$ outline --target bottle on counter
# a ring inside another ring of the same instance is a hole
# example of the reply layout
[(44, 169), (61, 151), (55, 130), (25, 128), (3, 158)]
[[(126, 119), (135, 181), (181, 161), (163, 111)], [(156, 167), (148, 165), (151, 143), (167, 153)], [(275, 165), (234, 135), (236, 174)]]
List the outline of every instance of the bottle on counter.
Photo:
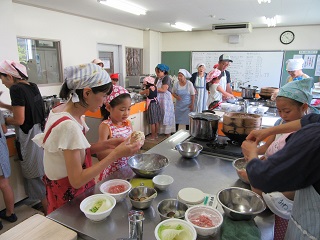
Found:
[(143, 225), (144, 215), (143, 211), (130, 210), (128, 214), (129, 228), (129, 238), (132, 239), (142, 240), (143, 238)]

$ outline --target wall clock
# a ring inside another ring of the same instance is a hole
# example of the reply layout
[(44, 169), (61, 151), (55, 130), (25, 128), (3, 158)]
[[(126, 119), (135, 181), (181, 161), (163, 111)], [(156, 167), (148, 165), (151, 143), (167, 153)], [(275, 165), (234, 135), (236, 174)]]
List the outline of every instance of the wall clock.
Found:
[(283, 31), (285, 32), (281, 33), (280, 38), (280, 42), (284, 44), (288, 44), (292, 43), (295, 37), (294, 33), (291, 31)]

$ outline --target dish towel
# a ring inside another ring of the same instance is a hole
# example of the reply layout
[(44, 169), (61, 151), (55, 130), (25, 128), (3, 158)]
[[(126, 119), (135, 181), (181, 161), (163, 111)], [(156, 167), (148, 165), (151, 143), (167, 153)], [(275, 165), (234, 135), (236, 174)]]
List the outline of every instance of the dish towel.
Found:
[(224, 221), (222, 225), (221, 232), (221, 240), (259, 240), (261, 239), (261, 235), (260, 231), (253, 220), (245, 221), (234, 221), (224, 215)]

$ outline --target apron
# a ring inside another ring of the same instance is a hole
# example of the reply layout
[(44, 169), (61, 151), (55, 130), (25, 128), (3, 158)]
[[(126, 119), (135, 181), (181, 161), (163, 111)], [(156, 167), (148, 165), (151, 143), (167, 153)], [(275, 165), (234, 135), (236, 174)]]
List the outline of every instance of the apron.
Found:
[(175, 116), (176, 120), (176, 124), (180, 124), (189, 125), (189, 118), (188, 114), (190, 113), (190, 109), (189, 107), (191, 103), (191, 95), (190, 95), (188, 83), (186, 83), (186, 86), (181, 89), (180, 87), (179, 89), (179, 82), (177, 82), (177, 85), (176, 90), (177, 88), (176, 94), (182, 99), (178, 101), (176, 101)]
[(220, 85), (224, 91), (226, 91), (227, 83), (227, 78), (225, 70), (224, 72), (224, 76), (220, 78)]
[(288, 228), (285, 237), (286, 240), (298, 239), (301, 240), (319, 240), (320, 238), (320, 196), (314, 188), (313, 186), (309, 186), (309, 187), (296, 191), (293, 208), (292, 210), (292, 214), (289, 221)]
[[(43, 180), (45, 184), (46, 188), (46, 192), (48, 204), (47, 214), (49, 214), (66, 203), (95, 185), (94, 179), (90, 180), (87, 184), (77, 189), (73, 188), (70, 183), (68, 177), (63, 178), (58, 180), (51, 180), (44, 174)], [(86, 151), (85, 161), (82, 166), (83, 169), (85, 169), (92, 166), (91, 156), (89, 147)], [(63, 121), (71, 119), (67, 117), (62, 117), (55, 122), (48, 130), (44, 138), (43, 143), (44, 143), (50, 134), (53, 128)]]
[[(172, 98), (171, 93), (168, 89), (166, 92), (162, 93), (160, 93), (158, 92), (157, 98), (159, 102), (161, 110), (162, 115), (163, 117), (162, 124), (169, 127), (174, 126), (175, 122), (174, 107)], [(156, 86), (158, 89), (162, 87), (162, 79), (159, 79)]]
[(16, 134), (17, 134), (16, 138), (20, 148), (19, 150), (21, 159), (20, 163), (23, 177), (27, 179), (31, 179), (44, 176), (43, 153), (43, 149), (34, 142), (32, 140), (37, 134), (42, 133), (41, 126), (40, 122), (31, 128), (27, 134), (24, 133), (20, 127), (16, 128)]
[(207, 106), (208, 93), (206, 89), (206, 82), (205, 77), (200, 78), (200, 77), (197, 76), (195, 81), (194, 86), (196, 90), (195, 101), (194, 111), (202, 113), (201, 112), (208, 109)]

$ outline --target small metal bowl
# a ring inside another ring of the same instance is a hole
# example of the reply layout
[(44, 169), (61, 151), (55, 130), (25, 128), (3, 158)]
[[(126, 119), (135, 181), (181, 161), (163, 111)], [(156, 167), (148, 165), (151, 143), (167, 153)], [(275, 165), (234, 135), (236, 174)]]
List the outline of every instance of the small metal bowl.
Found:
[(131, 189), (128, 195), (133, 206), (134, 207), (138, 209), (145, 209), (150, 207), (153, 201), (157, 196), (157, 191), (153, 188), (151, 188), (143, 186), (139, 186)]
[(246, 162), (245, 158), (239, 158), (235, 160), (232, 163), (233, 167), (235, 168), (237, 173), (240, 180), (247, 184), (249, 184), (251, 183), (241, 176), (240, 172), (242, 171), (246, 171), (247, 162)]
[(231, 187), (222, 190), (218, 192), (217, 197), (218, 202), (220, 203), (226, 215), (230, 218), (234, 220), (251, 220), (257, 215), (265, 210), (266, 206), (261, 196), (254, 192), (246, 189), (235, 187)]
[(160, 216), (161, 220), (164, 220), (172, 218), (184, 219), (185, 215), (186, 210), (187, 212), (188, 207), (187, 205), (181, 202), (176, 199), (163, 199), (158, 205), (157, 209)]
[(138, 154), (133, 156), (128, 160), (128, 164), (134, 172), (138, 175), (142, 177), (148, 178), (152, 178), (162, 172), (165, 167), (169, 165), (169, 160), (164, 156), (159, 154), (153, 153), (149, 154)]
[(198, 156), (202, 150), (203, 148), (200, 144), (189, 142), (185, 142), (183, 143), (177, 144), (175, 148), (183, 157), (188, 158), (194, 158)]

